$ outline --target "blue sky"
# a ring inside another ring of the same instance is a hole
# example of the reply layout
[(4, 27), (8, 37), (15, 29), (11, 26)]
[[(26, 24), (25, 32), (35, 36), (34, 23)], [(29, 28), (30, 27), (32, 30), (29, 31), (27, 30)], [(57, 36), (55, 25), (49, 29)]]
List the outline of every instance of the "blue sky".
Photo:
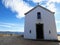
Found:
[(57, 32), (60, 32), (60, 0), (0, 0), (0, 31), (9, 31), (22, 32), (24, 31), (24, 17), (25, 19), (24, 13), (25, 13), (37, 5), (38, 2), (41, 6), (42, 6), (54, 12), (55, 12), (55, 18), (56, 24)]

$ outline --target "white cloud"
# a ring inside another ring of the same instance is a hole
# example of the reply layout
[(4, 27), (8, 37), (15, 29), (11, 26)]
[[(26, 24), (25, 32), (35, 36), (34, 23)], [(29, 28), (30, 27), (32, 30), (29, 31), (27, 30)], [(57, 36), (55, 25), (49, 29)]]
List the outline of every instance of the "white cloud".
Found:
[(8, 23), (6, 23), (0, 22), (0, 27), (5, 27), (10, 28), (14, 26), (16, 26), (16, 24)]
[[(51, 0), (30, 0), (34, 3), (39, 3), (40, 4), (45, 2), (42, 1), (46, 1), (46, 4), (43, 5), (43, 3), (42, 6), (45, 7), (53, 12), (56, 12), (56, 9), (55, 4), (56, 0), (55, 1), (55, 2)], [(57, 0), (57, 2), (58, 2), (58, 1)]]
[(0, 22), (0, 31), (17, 31), (24, 32), (24, 25), (23, 24), (19, 24), (11, 23)]
[[(31, 1), (35, 3), (39, 3), (41, 2), (45, 3), (42, 1), (47, 1), (47, 3), (52, 3), (50, 2), (55, 3), (60, 3), (60, 0), (30, 0)], [(28, 0), (28, 1), (29, 1), (29, 0)]]
[[(2, 1), (6, 8), (10, 8), (13, 12), (17, 12), (17, 13), (16, 17), (19, 18), (20, 18), (24, 17), (24, 13), (25, 13), (31, 9), (32, 7), (27, 3), (22, 0), (2, 0)], [(46, 4), (43, 5), (42, 3), (42, 5), (47, 8), (53, 12), (56, 12), (57, 8), (56, 10), (56, 6), (55, 3), (60, 3), (60, 0), (29, 0), (27, 1), (32, 1), (34, 3), (40, 3), (41, 5), (41, 2), (44, 3), (43, 1), (46, 1)]]
[(60, 32), (60, 29), (57, 29), (57, 32)]
[(56, 8), (54, 3), (47, 3), (46, 5), (48, 9), (52, 11), (52, 12), (56, 12)]
[(60, 23), (60, 21), (56, 21), (56, 23)]
[(56, 12), (57, 9), (56, 8), (55, 3), (60, 3), (60, 0), (48, 0), (47, 5), (46, 3), (47, 8), (54, 12)]
[(45, 1), (45, 2), (49, 0), (30, 0), (35, 3), (39, 3), (43, 2), (44, 3), (43, 1)]
[(43, 1), (45, 0), (30, 0), (34, 2), (34, 3), (38, 3)]
[(22, 0), (4, 0), (2, 1), (6, 8), (10, 8), (13, 12), (17, 12), (17, 13), (16, 17), (19, 18), (20, 18), (24, 17), (24, 13), (25, 13), (32, 8), (31, 6)]
[(57, 32), (60, 32), (60, 20), (56, 21), (56, 24)]
[(47, 0), (50, 2), (56, 3), (60, 3), (60, 0)]
[(46, 1), (46, 4), (43, 5), (42, 3), (42, 6), (45, 7), (53, 12), (56, 12), (57, 9), (56, 8), (55, 3), (60, 3), (60, 0), (30, 0), (34, 3), (40, 3), (41, 5), (41, 2), (44, 3), (43, 1)]
[(0, 22), (0, 28), (1, 26), (4, 27), (10, 27), (8, 28), (15, 27), (23, 27), (25, 25), (21, 24), (11, 23)]
[(6, 25), (0, 25), (0, 27), (10, 27), (12, 26)]

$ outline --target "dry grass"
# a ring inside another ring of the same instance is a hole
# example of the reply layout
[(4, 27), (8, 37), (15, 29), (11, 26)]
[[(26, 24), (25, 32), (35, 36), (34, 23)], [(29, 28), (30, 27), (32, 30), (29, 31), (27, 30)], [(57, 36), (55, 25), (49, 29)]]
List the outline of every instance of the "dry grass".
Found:
[(0, 37), (12, 36), (17, 36), (19, 35), (13, 34), (0, 34)]
[[(1, 35), (0, 40), (0, 45), (60, 45), (60, 42), (56, 42), (48, 41), (40, 41), (28, 40), (24, 39), (23, 37), (14, 35), (15, 36), (4, 36), (2, 37)], [(59, 39), (60, 37), (60, 36), (58, 37)]]

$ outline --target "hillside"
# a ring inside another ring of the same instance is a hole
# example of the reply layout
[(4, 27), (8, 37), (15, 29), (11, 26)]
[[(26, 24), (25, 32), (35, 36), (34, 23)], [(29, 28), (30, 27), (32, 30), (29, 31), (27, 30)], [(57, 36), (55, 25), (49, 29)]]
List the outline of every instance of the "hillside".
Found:
[(16, 32), (4, 31), (0, 31), (0, 34), (12, 34), (21, 35), (25, 34), (22, 32)]

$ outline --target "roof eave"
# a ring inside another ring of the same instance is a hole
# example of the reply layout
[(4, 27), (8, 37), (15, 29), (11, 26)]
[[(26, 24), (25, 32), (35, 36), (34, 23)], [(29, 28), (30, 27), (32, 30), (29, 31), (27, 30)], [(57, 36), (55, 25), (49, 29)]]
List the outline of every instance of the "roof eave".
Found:
[(36, 6), (27, 12), (26, 11), (25, 15), (29, 13), (29, 12), (33, 10), (37, 7), (39, 6), (40, 7), (54, 14), (56, 13), (54, 12), (53, 12), (42, 6), (38, 5)]

